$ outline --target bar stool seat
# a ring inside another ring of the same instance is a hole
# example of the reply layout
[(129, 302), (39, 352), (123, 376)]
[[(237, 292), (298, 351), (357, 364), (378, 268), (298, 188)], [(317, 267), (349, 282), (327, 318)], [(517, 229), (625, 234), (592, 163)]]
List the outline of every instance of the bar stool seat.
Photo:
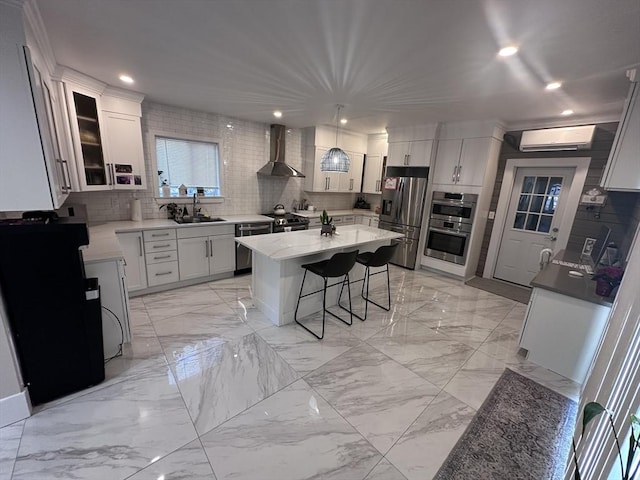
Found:
[[(361, 294), (365, 302), (365, 309), (364, 318), (354, 313), (352, 314), (362, 321), (366, 320), (368, 311), (368, 304), (371, 303), (388, 312), (391, 306), (389, 269), (388, 264), (398, 247), (398, 243), (393, 244), (379, 247), (375, 252), (363, 252), (356, 257), (356, 262), (365, 266), (365, 274), (362, 280), (363, 282)], [(388, 303), (387, 307), (381, 305), (370, 299), (369, 294), (370, 276), (386, 272), (387, 277)], [(387, 269), (373, 273), (369, 272), (371, 267), (383, 267), (384, 265)]]
[[(351, 304), (351, 296), (349, 282), (349, 273), (355, 264), (359, 252), (356, 250), (351, 252), (343, 252), (334, 254), (331, 258), (317, 262), (301, 265), (305, 270), (298, 298), (294, 315), (295, 322), (319, 339), (323, 339), (325, 328), (325, 321), (326, 313), (328, 313), (344, 323), (348, 325), (352, 325), (353, 319), (353, 314)], [(302, 323), (298, 321), (297, 315), (301, 298), (315, 294), (323, 291), (323, 306), (322, 329), (321, 336), (315, 333)], [(326, 309), (326, 289), (337, 285), (341, 285), (340, 294), (338, 300), (338, 306), (350, 314), (350, 320), (349, 322)], [(307, 272), (311, 272), (323, 278), (323, 288), (302, 295)], [(347, 285), (349, 301), (349, 308), (348, 310), (340, 304), (343, 287)], [(328, 285), (328, 279), (342, 277), (341, 281)]]

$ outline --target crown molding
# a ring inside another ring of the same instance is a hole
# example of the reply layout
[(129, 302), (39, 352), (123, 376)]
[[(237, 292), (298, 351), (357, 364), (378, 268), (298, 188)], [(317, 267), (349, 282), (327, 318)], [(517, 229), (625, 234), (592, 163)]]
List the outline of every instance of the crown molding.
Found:
[(65, 82), (70, 82), (85, 88), (101, 96), (107, 86), (107, 84), (65, 66), (57, 65), (52, 78), (57, 81)]
[(26, 0), (20, 3), (23, 3), (23, 14), (28, 27), (33, 36), (36, 43), (36, 46), (46, 64), (49, 73), (55, 72), (56, 64), (56, 60), (49, 39), (47, 31), (37, 6), (33, 0)]
[(138, 92), (133, 91), (107, 85), (103, 92), (103, 95), (107, 95), (125, 100), (133, 101), (139, 103), (143, 101), (145, 95)]

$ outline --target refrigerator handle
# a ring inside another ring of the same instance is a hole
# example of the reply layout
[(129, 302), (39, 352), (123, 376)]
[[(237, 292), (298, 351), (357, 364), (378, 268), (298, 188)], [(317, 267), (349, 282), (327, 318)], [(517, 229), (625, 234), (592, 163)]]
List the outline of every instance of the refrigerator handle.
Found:
[(394, 219), (396, 223), (400, 223), (400, 216), (403, 210), (404, 206), (404, 195), (405, 183), (406, 179), (404, 177), (399, 179), (398, 196), (399, 203), (396, 209)]

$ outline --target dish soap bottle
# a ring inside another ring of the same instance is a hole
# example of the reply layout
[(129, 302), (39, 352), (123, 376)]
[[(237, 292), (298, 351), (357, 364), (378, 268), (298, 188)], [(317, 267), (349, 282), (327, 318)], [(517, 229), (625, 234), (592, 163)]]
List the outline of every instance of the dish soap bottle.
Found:
[(187, 187), (183, 184), (182, 183), (179, 187), (179, 195), (182, 196), (187, 196)]

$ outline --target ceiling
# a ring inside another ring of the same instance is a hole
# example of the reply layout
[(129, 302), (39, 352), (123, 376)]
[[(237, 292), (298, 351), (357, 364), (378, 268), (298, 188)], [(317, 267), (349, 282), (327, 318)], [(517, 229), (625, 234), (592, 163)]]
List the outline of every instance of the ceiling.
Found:
[[(285, 115), (278, 121), (294, 128), (335, 122), (336, 104), (346, 105), (342, 114), (350, 120), (346, 129), (375, 134), (387, 127), (429, 122), (498, 119), (510, 127), (576, 123), (619, 119), (628, 88), (625, 70), (640, 65), (640, 0), (148, 0), (36, 0), (57, 61), (104, 82), (141, 92), (153, 101), (267, 123), (276, 121), (271, 112), (278, 109)], [(498, 48), (510, 44), (519, 45), (519, 54), (508, 58), (497, 57)], [(117, 79), (123, 72), (135, 78), (135, 84), (128, 88)], [(558, 91), (545, 91), (545, 84), (556, 79), (564, 84)], [(563, 109), (574, 109), (573, 117), (559, 117)]]

